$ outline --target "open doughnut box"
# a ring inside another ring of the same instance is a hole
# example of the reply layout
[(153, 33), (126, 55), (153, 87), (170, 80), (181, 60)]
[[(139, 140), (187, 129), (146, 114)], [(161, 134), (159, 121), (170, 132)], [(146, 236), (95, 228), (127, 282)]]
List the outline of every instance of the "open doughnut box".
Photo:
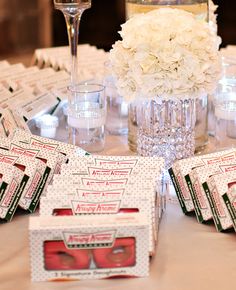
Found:
[(118, 277), (140, 277), (147, 276), (149, 271), (148, 238), (148, 222), (145, 215), (135, 213), (131, 215), (126, 213), (121, 215), (78, 216), (40, 217), (32, 217), (30, 220), (30, 237), (31, 251), (32, 281), (54, 281), (92, 279)]

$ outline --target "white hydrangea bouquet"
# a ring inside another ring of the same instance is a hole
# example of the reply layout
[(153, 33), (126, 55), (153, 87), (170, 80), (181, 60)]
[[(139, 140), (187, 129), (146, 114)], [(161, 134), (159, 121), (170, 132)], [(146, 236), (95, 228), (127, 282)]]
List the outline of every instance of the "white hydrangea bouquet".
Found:
[(161, 8), (144, 14), (140, 14), (135, 16), (122, 25), (122, 29), (120, 33), (122, 40), (116, 42), (110, 52), (110, 60), (113, 73), (119, 93), (126, 98), (131, 101), (137, 98), (147, 98), (152, 99), (159, 96), (163, 99), (171, 99), (196, 98), (213, 91), (220, 76), (221, 69), (219, 51), (220, 38), (210, 29), (208, 24), (201, 20), (196, 19), (193, 14), (182, 10), (169, 8)]

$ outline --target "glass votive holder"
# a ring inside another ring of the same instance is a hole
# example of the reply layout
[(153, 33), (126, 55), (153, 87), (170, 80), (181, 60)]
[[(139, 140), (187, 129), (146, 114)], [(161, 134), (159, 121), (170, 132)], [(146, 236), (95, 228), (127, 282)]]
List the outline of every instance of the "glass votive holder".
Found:
[(104, 72), (103, 83), (105, 87), (105, 93), (107, 101), (107, 118), (105, 128), (107, 134), (112, 135), (124, 135), (128, 134), (128, 104), (124, 99), (123, 97), (119, 95), (116, 86), (114, 77), (112, 75), (111, 69), (111, 65), (109, 61), (104, 62)]
[(107, 101), (107, 117), (106, 124), (105, 128), (107, 133), (111, 135), (124, 135), (128, 134), (128, 104), (124, 99), (123, 97), (118, 94), (115, 84), (112, 81), (108, 83), (105, 83), (105, 89)]
[(229, 85), (224, 84), (219, 87), (217, 97), (215, 101), (215, 116), (216, 120), (215, 133), (216, 145), (217, 149), (220, 149), (234, 147), (236, 146), (236, 85), (228, 84)]
[(224, 56), (223, 56), (221, 60), (222, 60), (222, 80), (220, 81), (224, 82), (234, 84), (236, 85), (236, 57)]
[(59, 126), (59, 122), (58, 117), (50, 115), (51, 114), (46, 114), (36, 119), (36, 127), (40, 129), (40, 136), (53, 139), (57, 136), (56, 135), (57, 127)]
[(105, 88), (103, 85), (97, 84), (86, 83), (69, 87), (68, 105), (67, 112), (67, 118), (69, 134), (69, 140), (71, 144), (78, 146), (85, 150), (89, 152), (98, 152), (104, 150), (105, 138), (105, 134), (104, 134), (106, 118), (106, 107)]

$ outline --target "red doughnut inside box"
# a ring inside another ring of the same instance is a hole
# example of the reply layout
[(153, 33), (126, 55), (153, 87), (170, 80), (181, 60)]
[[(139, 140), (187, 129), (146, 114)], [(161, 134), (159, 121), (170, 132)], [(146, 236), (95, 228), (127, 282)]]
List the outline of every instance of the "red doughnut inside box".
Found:
[(46, 270), (72, 270), (89, 269), (90, 265), (91, 258), (90, 251), (85, 249), (70, 249), (66, 248), (64, 242), (62, 241), (45, 241), (44, 244), (44, 265)]
[(64, 208), (66, 209), (54, 209), (53, 212), (53, 216), (69, 216), (73, 215), (72, 209), (68, 208)]
[(126, 267), (130, 267), (135, 266), (136, 262), (136, 256), (135, 249), (136, 247), (135, 242), (135, 238), (131, 237), (126, 237), (128, 238), (117, 238), (112, 248), (105, 248), (93, 249), (93, 258), (97, 268), (109, 268)]
[[(73, 213), (72, 209), (68, 208), (63, 208), (65, 209), (54, 209), (53, 212), (53, 216), (68, 216), (73, 215)], [(121, 208), (118, 213), (133, 213), (138, 212), (140, 211), (136, 208)]]
[(139, 209), (137, 208), (121, 208), (118, 213), (132, 213), (139, 212)]

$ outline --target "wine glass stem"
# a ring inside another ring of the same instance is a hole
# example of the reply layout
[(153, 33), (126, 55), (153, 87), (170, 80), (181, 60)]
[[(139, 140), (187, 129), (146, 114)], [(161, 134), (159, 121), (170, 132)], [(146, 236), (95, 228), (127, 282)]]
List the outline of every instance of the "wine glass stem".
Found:
[(65, 14), (65, 18), (66, 22), (68, 35), (70, 48), (71, 54), (71, 84), (74, 85), (78, 83), (78, 59), (77, 52), (79, 33), (79, 28), (81, 17), (81, 16), (83, 12), (82, 10), (81, 12), (75, 15), (73, 15)]

